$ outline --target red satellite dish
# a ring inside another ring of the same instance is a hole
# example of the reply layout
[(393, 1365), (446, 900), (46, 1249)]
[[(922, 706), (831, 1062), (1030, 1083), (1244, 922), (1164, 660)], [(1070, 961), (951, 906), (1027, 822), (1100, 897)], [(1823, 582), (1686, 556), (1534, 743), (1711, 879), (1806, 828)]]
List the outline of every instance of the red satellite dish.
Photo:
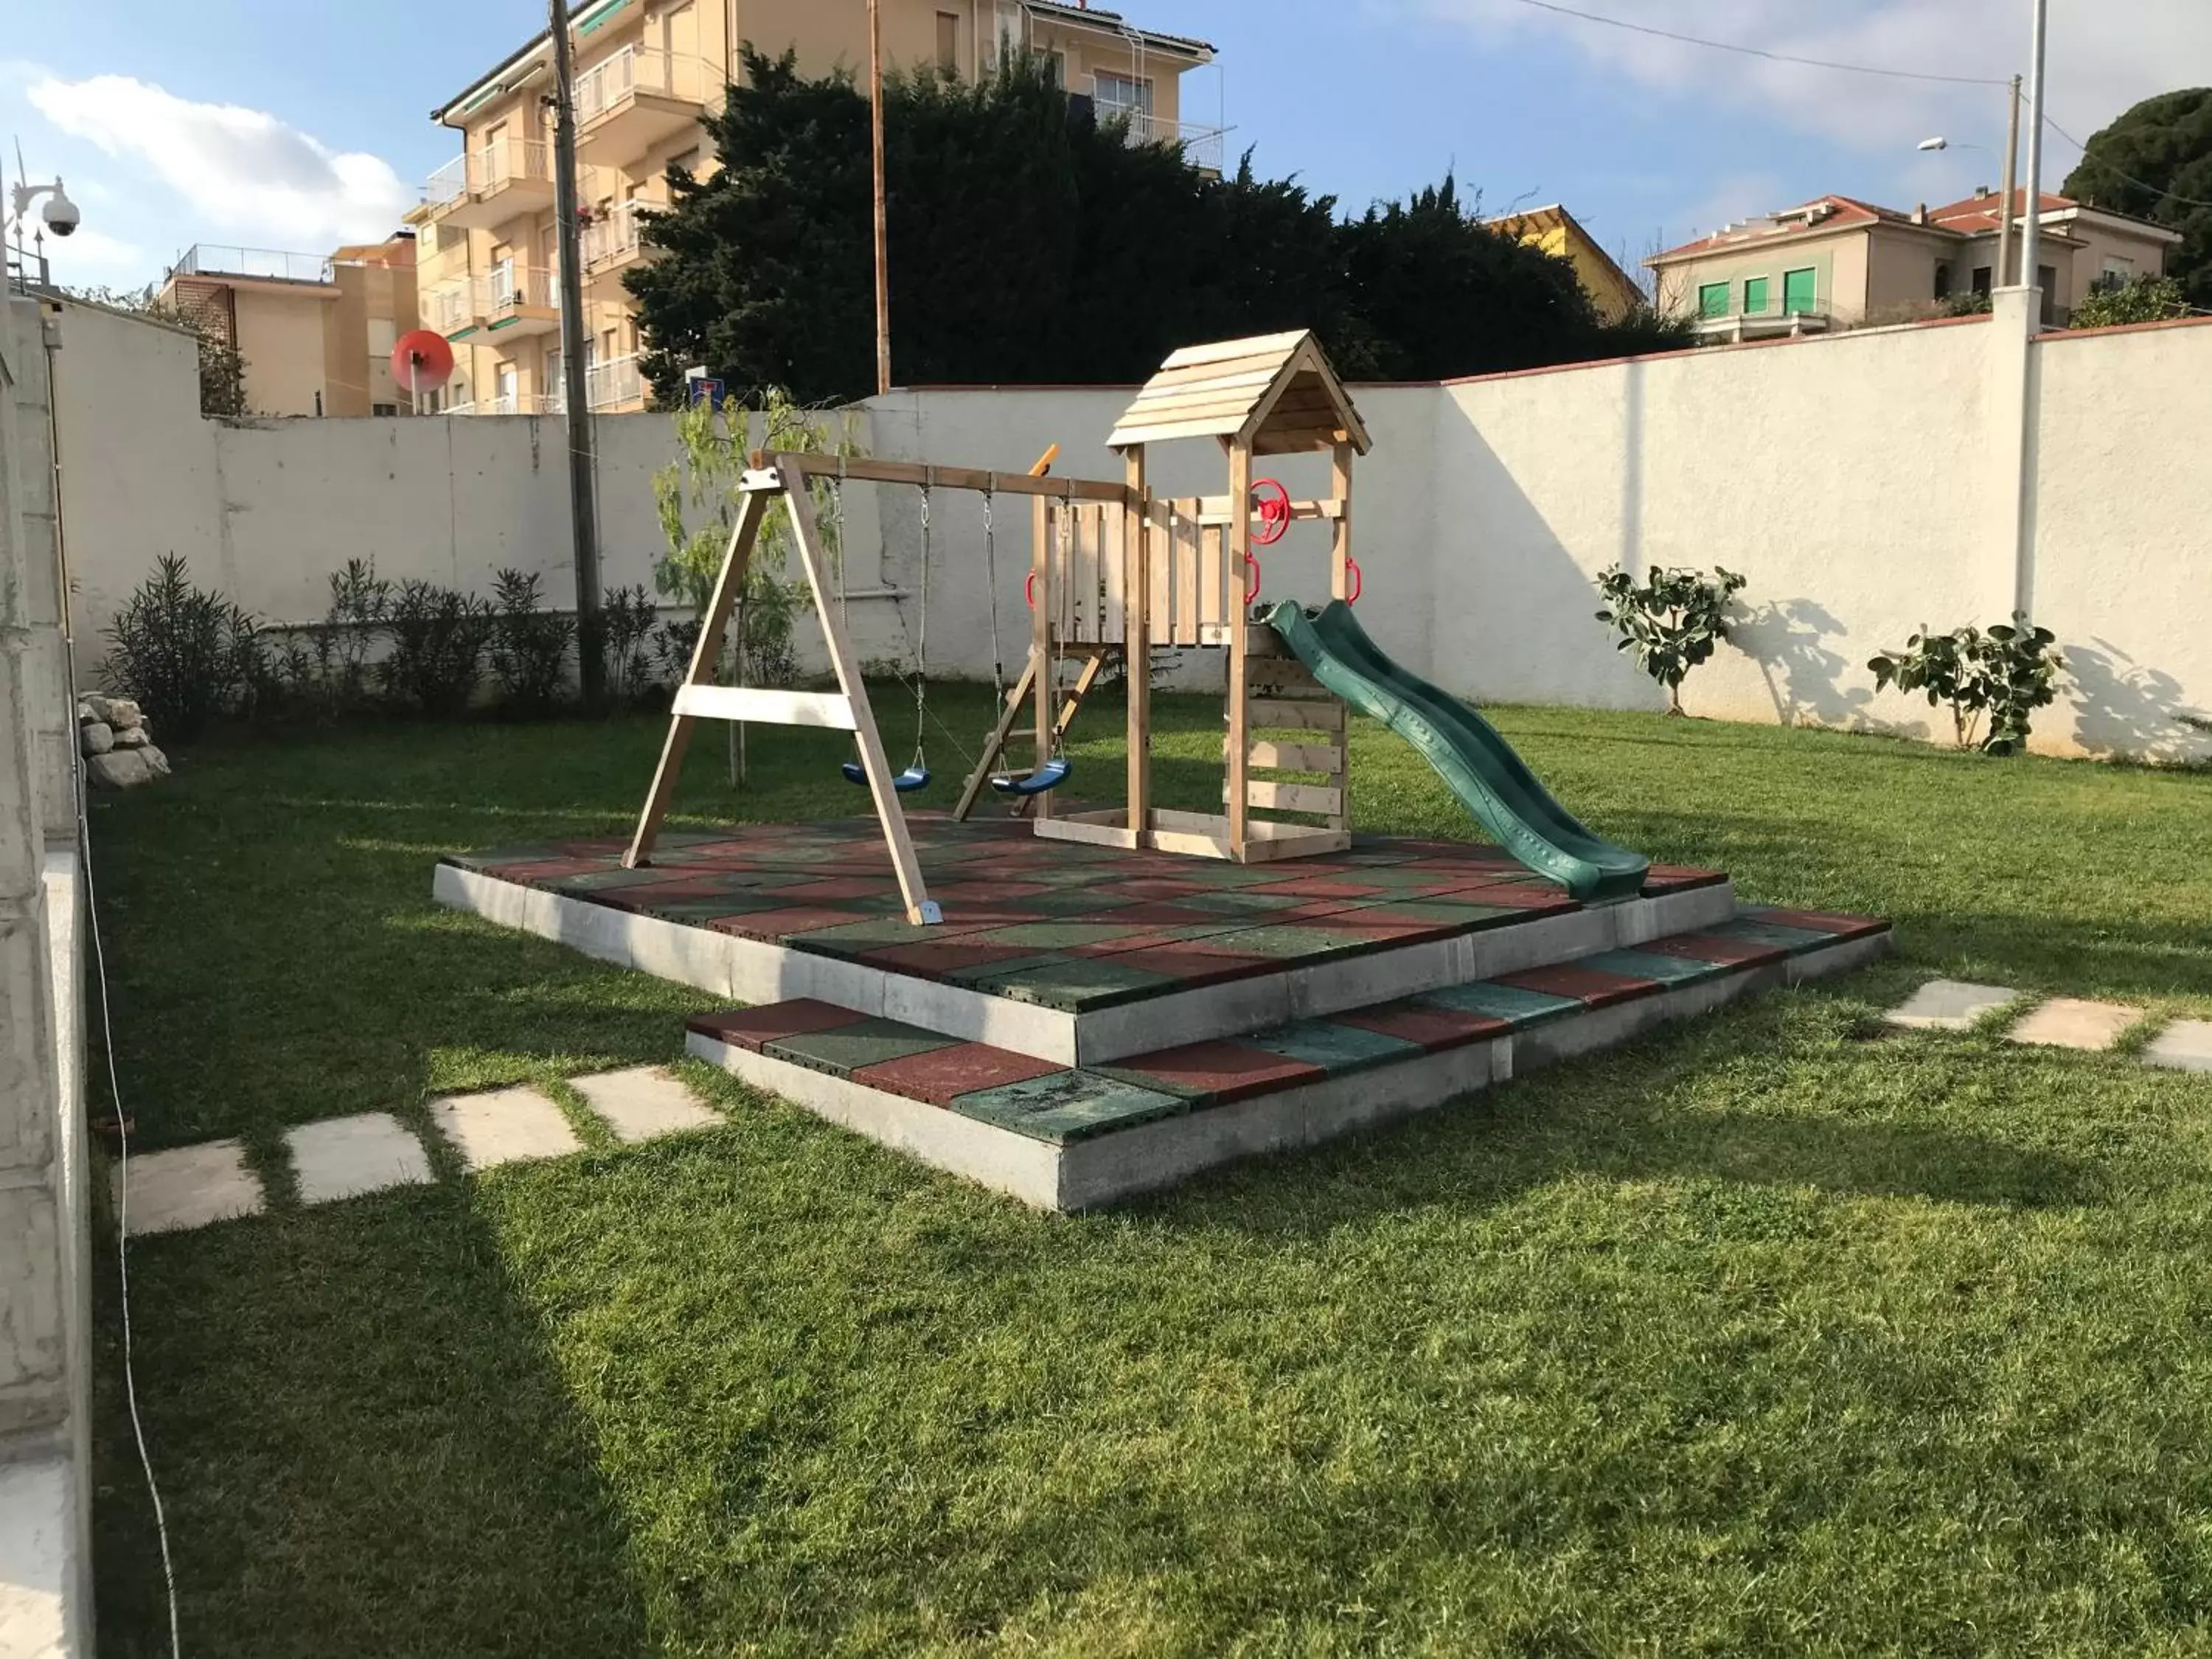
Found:
[(432, 330), (416, 330), (397, 340), (391, 356), (391, 370), (396, 384), (411, 393), (435, 391), (444, 386), (453, 374), (455, 361), (452, 346), (443, 336)]

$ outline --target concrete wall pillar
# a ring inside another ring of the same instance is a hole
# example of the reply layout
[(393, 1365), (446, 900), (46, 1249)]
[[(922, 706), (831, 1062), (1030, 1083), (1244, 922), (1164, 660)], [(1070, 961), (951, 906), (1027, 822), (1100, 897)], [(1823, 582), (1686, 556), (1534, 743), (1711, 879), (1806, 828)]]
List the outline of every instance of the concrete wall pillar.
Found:
[(2012, 613), (2033, 611), (2034, 524), (2039, 415), (2033, 342), (2040, 329), (2041, 289), (2017, 286), (1997, 290), (1992, 297), (1992, 325), (1984, 337), (1990, 354), (1990, 392), (1987, 428), (1990, 453), (1990, 617), (1974, 618), (1978, 624), (2008, 620)]

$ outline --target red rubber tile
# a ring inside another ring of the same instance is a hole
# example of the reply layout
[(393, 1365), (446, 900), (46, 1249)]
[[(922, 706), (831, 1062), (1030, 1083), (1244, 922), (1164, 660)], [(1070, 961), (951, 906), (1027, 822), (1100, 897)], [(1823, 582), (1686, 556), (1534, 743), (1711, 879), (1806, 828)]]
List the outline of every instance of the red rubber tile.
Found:
[(792, 934), (814, 932), (871, 919), (863, 914), (849, 909), (817, 907), (811, 908), (787, 908), (719, 918), (707, 924), (712, 930), (773, 943)]
[(687, 1022), (687, 1028), (738, 1047), (757, 1051), (766, 1043), (799, 1036), (838, 1029), (863, 1021), (866, 1017), (854, 1011), (811, 999), (800, 999), (750, 1008), (697, 1016)]
[(1557, 996), (1571, 997), (1592, 1007), (1602, 1006), (1653, 993), (1663, 988), (1656, 982), (1565, 963), (1495, 976), (1491, 982)]
[(1533, 915), (1550, 911), (1566, 911), (1579, 908), (1577, 902), (1560, 889), (1540, 885), (1507, 883), (1486, 884), (1480, 890), (1479, 903), (1516, 909)]
[(1327, 1076), (1321, 1067), (1224, 1040), (1211, 1040), (1130, 1058), (1096, 1070), (1185, 1097), (1203, 1097), (1222, 1104)]
[(1789, 952), (1782, 949), (1752, 940), (1689, 933), (1640, 945), (1633, 948), (1649, 953), (1734, 965), (1751, 965), (1784, 960)]
[(1114, 952), (1110, 959), (1116, 963), (1166, 975), (1188, 987), (1210, 984), (1280, 969), (1280, 958), (1194, 949), (1191, 941), (1173, 941), (1157, 946)]
[(1856, 939), (1888, 931), (1889, 924), (1880, 919), (1785, 908), (1762, 908), (1747, 913), (1744, 919), (1831, 934), (1842, 939)]
[(1069, 1069), (1055, 1063), (970, 1042), (866, 1066), (850, 1073), (850, 1081), (938, 1106), (946, 1106), (959, 1095), (1023, 1082)]
[(1453, 1010), (1397, 1005), (1328, 1015), (1328, 1021), (1419, 1044), (1428, 1052), (1437, 1052), (1510, 1032), (1513, 1029), (1510, 1022)]
[(1020, 948), (964, 943), (956, 939), (866, 948), (854, 953), (851, 959), (862, 964), (884, 970), (941, 979), (960, 969), (978, 968), (1022, 958), (1036, 953)]

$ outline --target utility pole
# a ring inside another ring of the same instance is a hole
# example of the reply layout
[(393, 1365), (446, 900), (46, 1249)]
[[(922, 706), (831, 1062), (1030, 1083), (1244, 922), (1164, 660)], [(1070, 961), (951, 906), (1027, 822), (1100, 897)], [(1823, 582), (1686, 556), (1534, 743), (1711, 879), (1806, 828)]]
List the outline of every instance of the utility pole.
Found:
[(867, 0), (870, 43), (870, 87), (873, 184), (873, 217), (877, 381), (878, 395), (887, 395), (892, 388), (888, 276), (888, 241), (884, 91), (881, 56), (880, 0)]
[[(2048, 0), (2033, 0), (2029, 90), (2031, 126), (2028, 137), (2026, 216), (2022, 234), (2021, 284), (2032, 288), (2039, 288), (2039, 228), (2045, 118)], [(2050, 296), (2039, 297), (2029, 324), (2032, 334), (2042, 329), (2042, 305)]]
[(554, 80), (555, 172), (565, 427), (568, 438), (573, 555), (576, 594), (580, 682), (586, 705), (597, 706), (605, 690), (599, 620), (600, 586), (592, 431), (590, 422), (578, 221), (577, 149), (573, 98), (574, 68), (565, 0), (549, 0)]
[(2011, 78), (2008, 127), (2004, 155), (2000, 207), (2001, 222), (1996, 288), (2008, 287), (2014, 283), (2011, 255), (2017, 199), (2016, 176), (2021, 110), (2022, 77), (2016, 74)]

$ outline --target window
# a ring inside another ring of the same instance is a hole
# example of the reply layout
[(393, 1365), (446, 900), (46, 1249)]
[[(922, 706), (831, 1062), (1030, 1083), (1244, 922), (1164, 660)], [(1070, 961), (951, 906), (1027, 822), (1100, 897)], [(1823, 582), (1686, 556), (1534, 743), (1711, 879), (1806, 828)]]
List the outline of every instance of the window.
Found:
[(1725, 317), (1729, 313), (1730, 284), (1725, 282), (1701, 284), (1698, 289), (1698, 313), (1701, 318)]
[(420, 413), (428, 415), (440, 413), (444, 406), (444, 391), (441, 390), (427, 390), (416, 395), (416, 405)]
[(1986, 265), (1973, 267), (1971, 281), (1971, 291), (1975, 295), (1987, 296), (1992, 292), (1992, 267)]
[(1817, 274), (1815, 270), (1809, 268), (1785, 272), (1784, 281), (1784, 312), (1791, 315), (1811, 313), (1815, 309), (1817, 289)]
[(1029, 44), (1025, 8), (1006, 0), (999, 0), (996, 9), (994, 36), (997, 59), (1002, 60), (1011, 52), (1020, 52)]
[(1094, 76), (1094, 95), (1099, 113), (1103, 117), (1122, 112), (1149, 116), (1153, 111), (1153, 84), (1151, 79), (1101, 70)]
[(2094, 286), (2100, 291), (2125, 288), (2134, 281), (2136, 273), (2133, 261), (2124, 257), (2108, 255), (2103, 258), (2100, 272)]
[(2045, 326), (2054, 326), (2057, 320), (2056, 296), (2057, 272), (2055, 267), (2048, 265), (2038, 265), (2038, 278), (2041, 295), (2040, 307), (2041, 319)]
[(957, 72), (958, 68), (958, 17), (957, 14), (940, 11), (936, 14), (936, 41), (937, 60), (939, 68), (949, 72)]
[(1746, 279), (1743, 285), (1743, 311), (1746, 315), (1757, 315), (1765, 312), (1769, 304), (1770, 279), (1764, 276)]
[(394, 403), (373, 403), (371, 410), (372, 416), (396, 416), (398, 413), (398, 406)]
[(1934, 268), (1933, 297), (1937, 301), (1948, 300), (1951, 294), (1954, 281), (1953, 268), (1946, 263), (1938, 262)]
[(397, 342), (396, 322), (392, 319), (369, 318), (366, 325), (368, 351), (373, 360), (384, 361), (390, 358)]

